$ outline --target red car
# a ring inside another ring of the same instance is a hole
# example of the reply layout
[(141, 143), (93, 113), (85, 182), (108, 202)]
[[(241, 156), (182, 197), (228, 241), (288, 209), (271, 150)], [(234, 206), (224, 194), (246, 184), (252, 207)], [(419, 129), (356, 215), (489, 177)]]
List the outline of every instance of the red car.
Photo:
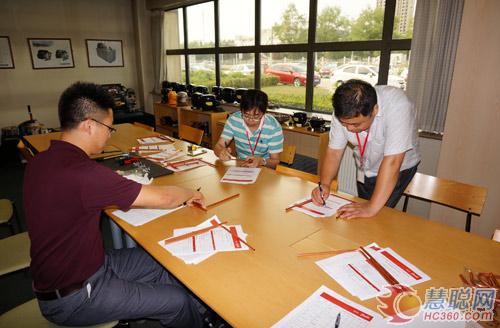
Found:
[[(307, 70), (305, 65), (297, 64), (293, 64), (284, 63), (280, 64), (275, 64), (268, 67), (264, 71), (266, 75), (271, 75), (279, 77), (279, 82), (285, 84), (292, 84), (296, 87), (298, 87), (306, 84), (307, 77)], [(316, 86), (321, 82), (320, 75), (314, 74), (314, 78), (313, 85)]]

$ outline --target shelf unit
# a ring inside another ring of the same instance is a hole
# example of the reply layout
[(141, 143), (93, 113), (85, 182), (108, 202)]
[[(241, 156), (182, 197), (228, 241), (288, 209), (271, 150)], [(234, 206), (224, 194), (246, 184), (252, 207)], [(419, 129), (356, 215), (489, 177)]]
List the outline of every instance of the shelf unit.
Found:
[(218, 112), (195, 110), (188, 106), (179, 107), (155, 102), (154, 107), (156, 127), (157, 131), (174, 137), (178, 137), (178, 127), (174, 127), (167, 125), (161, 124), (161, 117), (166, 116), (170, 116), (173, 120), (177, 120), (179, 125), (183, 124), (191, 126), (196, 125), (196, 123), (201, 123), (208, 122), (208, 134), (205, 132), (202, 142), (203, 145), (209, 148), (213, 148), (217, 141), (219, 136), (216, 132), (216, 127), (217, 121), (224, 120), (226, 119), (229, 113), (225, 112)]

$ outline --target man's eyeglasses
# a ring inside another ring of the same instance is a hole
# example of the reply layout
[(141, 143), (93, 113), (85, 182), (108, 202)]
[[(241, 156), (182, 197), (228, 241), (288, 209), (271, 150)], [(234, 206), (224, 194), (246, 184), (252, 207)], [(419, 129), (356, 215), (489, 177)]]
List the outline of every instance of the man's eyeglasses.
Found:
[(255, 115), (250, 115), (243, 113), (242, 114), (243, 118), (248, 120), (251, 121), (260, 121), (263, 116), (264, 116), (263, 114)]
[(108, 128), (109, 133), (112, 134), (116, 132), (117, 130), (114, 128), (110, 126), (95, 119), (91, 118), (90, 118), (91, 120), (100, 124)]

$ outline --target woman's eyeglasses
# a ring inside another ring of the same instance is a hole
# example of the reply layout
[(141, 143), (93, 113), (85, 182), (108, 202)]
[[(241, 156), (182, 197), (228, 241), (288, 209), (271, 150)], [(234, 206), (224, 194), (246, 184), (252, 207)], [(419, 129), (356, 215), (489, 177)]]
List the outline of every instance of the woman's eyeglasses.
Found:
[(91, 118), (91, 120), (100, 124), (108, 128), (109, 133), (112, 134), (116, 132), (117, 130), (114, 128), (110, 126), (95, 119)]
[(260, 121), (263, 116), (264, 116), (263, 114), (255, 115), (250, 115), (243, 113), (242, 114), (243, 118), (248, 120), (251, 121)]

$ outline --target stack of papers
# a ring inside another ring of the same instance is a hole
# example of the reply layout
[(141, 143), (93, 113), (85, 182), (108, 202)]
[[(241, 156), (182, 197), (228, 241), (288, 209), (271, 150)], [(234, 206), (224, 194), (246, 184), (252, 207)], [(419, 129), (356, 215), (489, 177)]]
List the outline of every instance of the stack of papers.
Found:
[(112, 213), (121, 219), (134, 226), (139, 226), (151, 221), (164, 215), (168, 214), (177, 210), (185, 206), (184, 205), (171, 209), (141, 209), (137, 208), (131, 209), (127, 211), (116, 210)]
[(174, 162), (170, 162), (165, 166), (169, 169), (175, 172), (183, 171), (188, 170), (207, 165), (207, 163), (199, 159), (191, 159), (182, 161)]
[[(362, 300), (366, 300), (378, 296), (391, 292), (386, 288), (389, 284), (375, 268), (367, 262), (364, 256), (358, 251), (353, 251), (338, 255), (322, 260), (316, 262), (316, 264), (348, 291)], [(370, 255), (381, 265), (402, 285), (411, 286), (430, 280), (430, 277), (412, 264), (400, 256), (390, 248), (380, 248), (375, 242), (365, 247), (365, 248)]]
[[(169, 244), (164, 244), (166, 239), (159, 241), (159, 245), (164, 248), (173, 255), (181, 259), (187, 264), (197, 264), (218, 252), (239, 251), (247, 250), (250, 248), (240, 241), (240, 239), (246, 241), (246, 235), (243, 231), (241, 225), (226, 225), (230, 232), (221, 227), (214, 228), (205, 233), (201, 234)], [(188, 233), (215, 225), (221, 222), (217, 216), (213, 216), (197, 226), (178, 229), (174, 229), (172, 237), (183, 235)]]
[(379, 325), (383, 320), (382, 316), (366, 308), (343, 297), (324, 286), (322, 286), (302, 303), (274, 325), (271, 327), (278, 328), (307, 328), (312, 327), (323, 328), (333, 328), (340, 312), (339, 327), (373, 327)]
[(171, 147), (169, 147), (163, 151), (159, 153), (144, 156), (148, 159), (166, 166), (168, 164), (164, 162), (166, 162), (185, 155), (185, 151), (176, 149), (173, 145), (166, 145)]
[(230, 167), (226, 172), (222, 179), (219, 181), (227, 183), (244, 184), (250, 184), (254, 183), (257, 179), (260, 173), (261, 169), (259, 168), (232, 167)]
[(157, 135), (159, 136), (155, 136), (140, 138), (138, 138), (137, 141), (140, 145), (150, 144), (168, 142), (175, 142), (175, 139), (171, 137), (164, 135)]
[(314, 204), (310, 198), (304, 198), (294, 203), (289, 206), (294, 210), (301, 212), (313, 217), (329, 217), (334, 216), (339, 208), (347, 204), (351, 203), (351, 201), (341, 198), (332, 194), (325, 200), (325, 205), (318, 206)]

